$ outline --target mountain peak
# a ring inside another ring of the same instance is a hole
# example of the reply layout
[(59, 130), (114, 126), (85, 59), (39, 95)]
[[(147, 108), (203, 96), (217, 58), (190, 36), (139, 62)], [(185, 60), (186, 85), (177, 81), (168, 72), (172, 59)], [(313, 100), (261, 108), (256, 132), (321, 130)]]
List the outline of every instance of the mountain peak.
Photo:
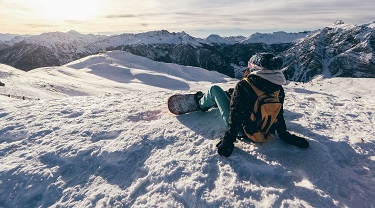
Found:
[(231, 42), (216, 34), (212, 34), (208, 36), (205, 40), (206, 42), (216, 44), (214, 43), (223, 44), (228, 44)]
[(340, 25), (345, 24), (344, 21), (340, 20), (338, 20), (334, 22), (334, 25)]
[(68, 34), (73, 35), (82, 35), (82, 34), (74, 30), (71, 30), (67, 32)]

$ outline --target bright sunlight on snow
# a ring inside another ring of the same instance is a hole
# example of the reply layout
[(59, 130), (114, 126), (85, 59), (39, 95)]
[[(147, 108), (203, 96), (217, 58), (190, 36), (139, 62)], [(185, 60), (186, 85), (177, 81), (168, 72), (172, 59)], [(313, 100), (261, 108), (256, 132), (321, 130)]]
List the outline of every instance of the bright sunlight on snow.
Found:
[(0, 90), (0, 207), (374, 207), (375, 182), (374, 178), (375, 120), (374, 79), (339, 78), (325, 79), (319, 77), (306, 84), (290, 82), (286, 85), (285, 118), (290, 130), (307, 138), (310, 143), (309, 149), (300, 149), (285, 143), (276, 137), (266, 144), (257, 144), (240, 141), (236, 142), (232, 156), (225, 159), (217, 155), (215, 146), (224, 133), (226, 129), (217, 109), (178, 116), (168, 113), (167, 98), (176, 93), (203, 91), (215, 84), (227, 89), (234, 86), (237, 81), (215, 72), (211, 72), (200, 68), (161, 63), (120, 51), (114, 51), (81, 59), (61, 67), (40, 68), (26, 72), (0, 64), (0, 79), (5, 85)]

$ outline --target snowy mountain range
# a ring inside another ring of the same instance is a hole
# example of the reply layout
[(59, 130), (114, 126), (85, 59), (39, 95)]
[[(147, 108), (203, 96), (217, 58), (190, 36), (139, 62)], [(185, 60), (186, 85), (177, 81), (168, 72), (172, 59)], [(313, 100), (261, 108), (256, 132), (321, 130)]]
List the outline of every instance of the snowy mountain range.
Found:
[(184, 32), (174, 33), (176, 32), (169, 32), (165, 30), (148, 32), (136, 34), (126, 34), (106, 36), (102, 35), (94, 35), (90, 34), (86, 35), (73, 30), (66, 33), (56, 32), (44, 33), (40, 35), (26, 35), (4, 34), (0, 34), (0, 42), (8, 46), (12, 46), (24, 40), (28, 43), (43, 45), (49, 48), (53, 48), (57, 44), (61, 44), (65, 42), (70, 42), (79, 41), (80, 45), (84, 45), (97, 43), (101, 47), (116, 47), (120, 45), (154, 44), (172, 44), (176, 45), (181, 44), (186, 44), (200, 46), (203, 44), (224, 44), (253, 43), (263, 43), (267, 44), (280, 43), (287, 43), (296, 42), (305, 37), (310, 33), (306, 31), (298, 33), (275, 32), (271, 34), (265, 33), (256, 33), (247, 38), (243, 36), (238, 36), (222, 37), (218, 35), (211, 35), (204, 39), (200, 38), (195, 38)]
[(216, 35), (211, 35), (205, 39), (195, 38), (184, 32), (172, 33), (164, 30), (135, 34), (125, 34), (108, 36), (98, 35), (84, 35), (72, 30), (66, 33), (54, 32), (31, 36), (18, 36), (6, 34), (0, 35), (0, 62), (26, 71), (40, 67), (53, 66), (59, 66), (87, 56), (104, 52), (110, 50), (122, 50), (157, 61), (204, 68), (209, 70), (216, 71), (231, 77), (242, 77), (241, 72), (246, 65), (250, 56), (258, 52), (271, 52), (284, 58), (284, 72), (289, 80), (305, 82), (311, 80), (316, 76), (323, 75), (327, 77), (375, 77), (375, 61), (373, 56), (375, 47), (375, 23), (370, 23), (357, 26), (339, 21), (332, 25), (317, 31), (296, 33), (276, 32), (269, 34), (256, 33), (247, 38), (243, 36), (223, 37)]
[(284, 105), (285, 117), (288, 129), (308, 139), (310, 144), (309, 149), (300, 149), (285, 143), (277, 137), (264, 144), (255, 144), (245, 140), (236, 142), (232, 156), (226, 159), (218, 156), (215, 146), (227, 129), (217, 109), (176, 116), (167, 111), (167, 98), (174, 93), (193, 93), (199, 90), (206, 91), (214, 84), (226, 89), (234, 86), (238, 80), (201, 68), (158, 62), (122, 51), (112, 51), (86, 57), (59, 67), (39, 68), (26, 72), (0, 63), (0, 81), (6, 84), (0, 88), (0, 207), (208, 207), (374, 207), (375, 183), (374, 179), (375, 161), (375, 104), (374, 95), (375, 83), (373, 78), (336, 78), (324, 79), (320, 76), (307, 83), (290, 82), (285, 86), (286, 98)]
[[(65, 64), (83, 57), (105, 51), (114, 49), (130, 51), (135, 54), (147, 57), (154, 60), (185, 65), (202, 67), (211, 70), (215, 70), (225, 74), (233, 76), (233, 69), (232, 65), (237, 65), (241, 63), (231, 63), (228, 59), (235, 59), (238, 55), (242, 57), (244, 55), (236, 53), (232, 54), (225, 53), (225, 50), (234, 51), (241, 45), (245, 44), (249, 48), (246, 52), (246, 59), (248, 59), (249, 51), (258, 50), (267, 50), (268, 45), (275, 44), (290, 44), (297, 41), (302, 37), (306, 36), (306, 33), (295, 34), (282, 32), (271, 34), (262, 34), (266, 38), (261, 38), (261, 34), (256, 34), (256, 40), (251, 37), (247, 38), (243, 37), (221, 37), (217, 35), (210, 36), (205, 39), (195, 38), (184, 32), (177, 33), (173, 33), (164, 30), (135, 34), (126, 34), (109, 36), (95, 35), (84, 35), (74, 31), (70, 31), (66, 33), (58, 32), (45, 33), (40, 35), (30, 36), (15, 36), (13, 39), (11, 35), (0, 35), (0, 62), (27, 71), (35, 68), (49, 66), (57, 66)], [(248, 60), (241, 60), (242, 63)], [(273, 51), (278, 53), (281, 51)], [(234, 48), (230, 50), (227, 48)]]

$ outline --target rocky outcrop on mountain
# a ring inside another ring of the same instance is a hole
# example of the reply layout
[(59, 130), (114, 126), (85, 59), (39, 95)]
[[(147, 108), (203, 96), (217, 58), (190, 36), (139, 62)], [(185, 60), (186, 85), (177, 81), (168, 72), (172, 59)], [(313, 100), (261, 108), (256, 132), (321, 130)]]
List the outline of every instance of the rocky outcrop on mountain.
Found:
[(152, 60), (169, 63), (176, 63), (181, 65), (202, 67), (203, 68), (220, 72), (229, 76), (234, 76), (233, 71), (231, 67), (229, 62), (225, 59), (223, 54), (214, 47), (207, 45), (203, 45), (199, 47), (194, 47), (190, 45), (186, 44), (181, 44), (177, 45), (171, 44), (158, 44), (148, 45), (142, 44), (144, 45), (128, 45), (120, 46), (115, 49), (126, 51), (136, 55), (146, 57)]
[(43, 46), (38, 45), (28, 44), (24, 42), (21, 42), (9, 48), (4, 49), (0, 51), (0, 62), (14, 67), (20, 69), (27, 71), (35, 68), (42, 67), (46, 66), (48, 62), (48, 66), (58, 66), (62, 64), (57, 57), (53, 53), (51, 50)]
[(0, 63), (6, 64), (26, 71), (36, 68), (50, 66), (59, 66), (80, 58), (96, 53), (102, 49), (94, 44), (102, 37), (98, 36), (83, 35), (73, 31), (66, 33), (57, 32), (51, 33), (46, 33), (36, 36), (30, 36), (32, 37), (25, 36), (23, 40), (20, 39), (23, 37), (16, 37), (13, 42), (9, 41), (10, 46), (0, 49)]
[(10, 46), (5, 43), (6, 42), (0, 41), (0, 42), (0, 50), (5, 49), (9, 47)]
[(280, 55), (284, 57), (284, 73), (289, 80), (307, 82), (317, 75), (323, 75), (326, 77), (375, 77), (375, 59), (374, 55), (375, 49), (375, 23), (371, 23), (358, 26), (344, 23), (339, 21), (330, 26), (318, 31), (302, 40), (292, 47)]

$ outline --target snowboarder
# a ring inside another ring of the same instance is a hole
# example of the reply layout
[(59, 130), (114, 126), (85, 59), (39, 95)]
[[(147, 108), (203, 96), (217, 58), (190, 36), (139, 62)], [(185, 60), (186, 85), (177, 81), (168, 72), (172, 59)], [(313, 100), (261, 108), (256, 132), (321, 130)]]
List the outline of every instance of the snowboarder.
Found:
[(223, 157), (229, 157), (232, 153), (237, 136), (247, 136), (255, 142), (265, 142), (277, 131), (279, 138), (288, 143), (301, 148), (308, 148), (309, 144), (307, 140), (303, 138), (288, 132), (284, 118), (282, 104), (280, 110), (275, 116), (277, 120), (271, 125), (265, 138), (261, 141), (252, 137), (259, 134), (260, 130), (256, 123), (250, 118), (254, 108), (258, 96), (255, 89), (262, 91), (267, 94), (277, 93), (278, 100), (283, 104), (285, 96), (284, 88), (281, 86), (286, 84), (285, 77), (281, 70), (283, 63), (281, 58), (269, 53), (259, 53), (252, 56), (248, 63), (248, 67), (245, 72), (244, 79), (237, 83), (230, 99), (221, 87), (215, 85), (210, 88), (207, 93), (197, 92), (194, 97), (201, 111), (207, 111), (210, 107), (217, 106), (225, 123), (229, 127), (222, 140), (216, 145), (218, 149), (218, 154)]

